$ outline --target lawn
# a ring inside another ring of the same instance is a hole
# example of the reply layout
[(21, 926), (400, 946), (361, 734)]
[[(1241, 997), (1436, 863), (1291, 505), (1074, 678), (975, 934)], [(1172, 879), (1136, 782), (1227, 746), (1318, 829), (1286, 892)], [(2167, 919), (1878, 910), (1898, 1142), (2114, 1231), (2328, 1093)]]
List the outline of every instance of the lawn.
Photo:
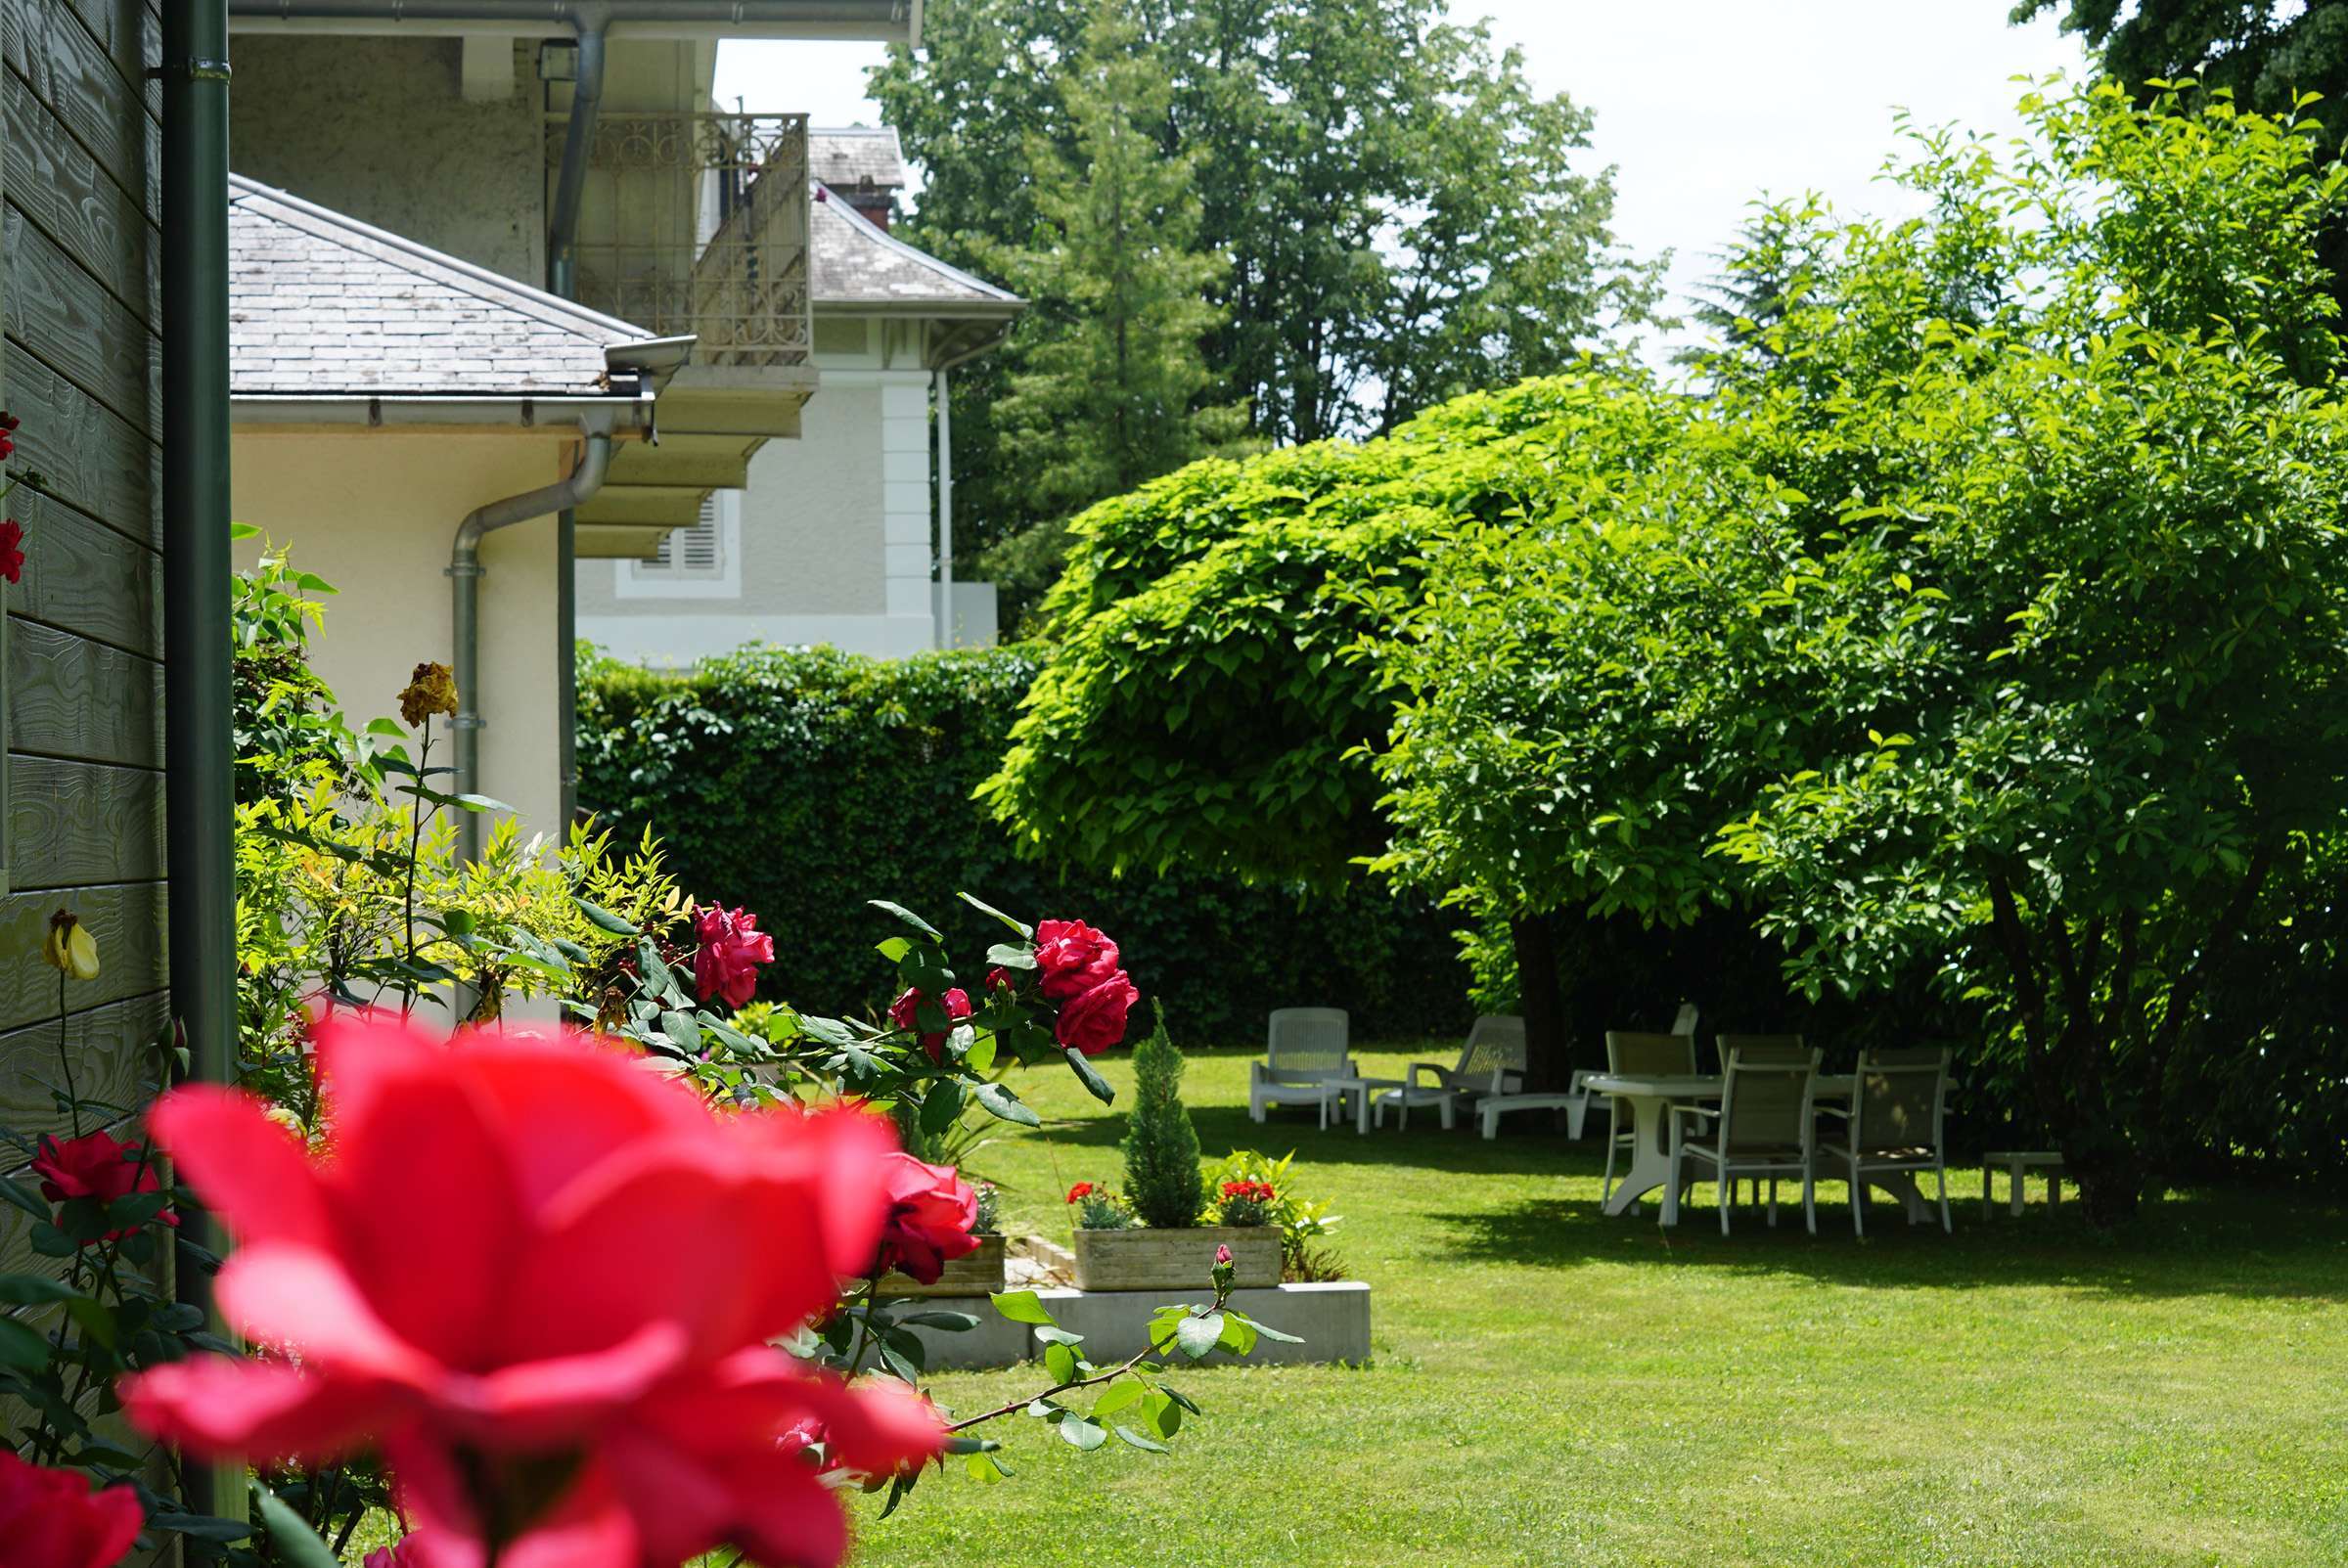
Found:
[[(1734, 1237), (1719, 1237), (1708, 1190), (1678, 1232), (1597, 1215), (1602, 1150), (1529, 1133), (1490, 1142), (1415, 1117), (1409, 1134), (1320, 1133), (1307, 1111), (1246, 1122), (1244, 1053), (1195, 1055), (1185, 1087), (1208, 1156), (1242, 1145), (1298, 1152), (1302, 1173), (1344, 1215), (1333, 1248), (1375, 1288), (1374, 1359), (1368, 1366), (1194, 1369), (1181, 1383), (1205, 1410), (1163, 1457), (1121, 1448), (1081, 1456), (1025, 1420), (1004, 1424), (1014, 1480), (984, 1487), (953, 1468), (859, 1536), (861, 1563), (1115, 1567), (1311, 1564), (1973, 1565), (2303, 1564), (2348, 1562), (2348, 1214), (2306, 1193), (2229, 1191), (2175, 1195), (2120, 1240), (2098, 1241), (2064, 1211), (1981, 1221), (1977, 1172), (1959, 1177), (1958, 1233), (1907, 1228), (1880, 1202), (1867, 1241), (1854, 1240), (1840, 1185), (1823, 1188), (1818, 1238), (1739, 1214)], [(1064, 1187), (1078, 1178), (1116, 1179), (1122, 1119), (1056, 1070), (1027, 1072), (1016, 1086), (1045, 1118), (1041, 1131), (1006, 1134), (971, 1162), (1006, 1187), (1012, 1229), (1065, 1237)], [(939, 1377), (937, 1397), (968, 1411), (1043, 1384), (1035, 1368)], [(1407, 1054), (1371, 1056), (1368, 1071), (1397, 1076)], [(1103, 1064), (1122, 1094), (1131, 1076), (1122, 1058)]]

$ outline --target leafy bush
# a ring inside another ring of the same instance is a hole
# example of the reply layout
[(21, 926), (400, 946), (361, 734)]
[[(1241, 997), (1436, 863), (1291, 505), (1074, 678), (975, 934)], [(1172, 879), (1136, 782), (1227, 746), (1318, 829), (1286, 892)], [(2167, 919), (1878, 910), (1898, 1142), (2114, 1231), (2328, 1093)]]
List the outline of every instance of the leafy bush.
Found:
[(1145, 1225), (1159, 1229), (1189, 1228), (1197, 1224), (1201, 1192), (1198, 1138), (1180, 1097), (1183, 1056), (1166, 1032), (1162, 1005), (1155, 1009), (1154, 1028), (1134, 1048), (1135, 1098), (1123, 1143), (1129, 1197), (1138, 1216)]
[(1251, 1041), (1271, 1008), (1329, 1000), (1348, 1008), (1363, 1039), (1453, 1034), (1467, 1024), (1466, 975), (1449, 935), (1455, 921), (1424, 899), (1368, 886), (1325, 894), (1185, 873), (1118, 880), (1026, 858), (971, 794), (1004, 755), (1015, 711), (1034, 673), (1033, 655), (1016, 649), (879, 660), (827, 650), (753, 649), (679, 673), (657, 673), (591, 656), (581, 670), (579, 712), (580, 799), (623, 842), (656, 828), (676, 877), (705, 898), (758, 909), (779, 944), (774, 985), (803, 1004), (841, 1013), (887, 1003), (869, 957), (884, 923), (839, 919), (875, 886), (889, 886), (915, 907), (950, 911), (945, 933), (956, 946), (985, 946), (989, 923), (953, 899), (958, 887), (981, 887), (1006, 907), (1055, 910), (1115, 928), (1133, 958), (1134, 981), (1206, 1038)]
[[(1219, 1195), (1222, 1223), (1270, 1223), (1283, 1229), (1283, 1278), (1293, 1280), (1343, 1278), (1343, 1266), (1330, 1253), (1313, 1245), (1338, 1225), (1340, 1217), (1331, 1213), (1329, 1200), (1301, 1196), (1293, 1181), (1294, 1152), (1275, 1159), (1257, 1150), (1240, 1149), (1230, 1152), (1208, 1175), (1209, 1188)], [(1233, 1213), (1234, 1199), (1261, 1212), (1261, 1220), (1240, 1220)], [(1248, 1188), (1243, 1196), (1225, 1197), (1227, 1188)]]

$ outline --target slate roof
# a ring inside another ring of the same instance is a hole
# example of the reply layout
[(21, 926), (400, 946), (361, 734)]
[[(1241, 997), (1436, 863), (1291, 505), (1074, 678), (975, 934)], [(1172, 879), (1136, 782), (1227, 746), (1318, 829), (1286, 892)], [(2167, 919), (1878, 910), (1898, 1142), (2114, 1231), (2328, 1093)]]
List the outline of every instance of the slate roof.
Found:
[(908, 182), (898, 132), (892, 127), (813, 127), (808, 133), (810, 174), (813, 179), (844, 195), (863, 190), (901, 191)]
[(605, 346), (655, 335), (248, 179), (232, 175), (230, 235), (232, 391), (239, 395), (590, 395), (606, 390)]
[(951, 266), (887, 233), (854, 210), (846, 199), (818, 182), (811, 209), (810, 278), (812, 298), (817, 307), (856, 305), (934, 306), (938, 315), (953, 316), (956, 307), (977, 307), (978, 314), (1001, 315), (1025, 304), (1018, 296)]

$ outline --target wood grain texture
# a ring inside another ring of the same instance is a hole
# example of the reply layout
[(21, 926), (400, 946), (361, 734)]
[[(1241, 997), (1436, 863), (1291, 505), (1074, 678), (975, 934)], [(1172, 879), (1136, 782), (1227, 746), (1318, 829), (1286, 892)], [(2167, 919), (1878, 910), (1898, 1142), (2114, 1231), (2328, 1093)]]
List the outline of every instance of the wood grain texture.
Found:
[(160, 653), (160, 556), (63, 504), (22, 490), (11, 500), (25, 530), (23, 547), (27, 560), (21, 582), (7, 591), (17, 615), (153, 657)]
[[(157, 1039), (168, 1016), (167, 999), (159, 992), (74, 1013), (67, 1024), (66, 1042), (73, 1053), (75, 1088), (84, 1099), (127, 1107), (139, 1098), (142, 1083), (153, 1085), (156, 1067), (146, 1049)], [(60, 1082), (57, 1024), (52, 1020), (0, 1035), (0, 1123), (29, 1138), (68, 1131), (55, 1107), (51, 1086)], [(0, 1170), (19, 1175), (26, 1163), (15, 1148), (0, 1143)]]
[(0, 243), (6, 253), (7, 335), (14, 348), (31, 353), (139, 429), (159, 428), (159, 341), (139, 317), (105, 290), (93, 276), (30, 224), (13, 200), (0, 212)]
[(16, 751), (120, 765), (160, 766), (162, 754), (162, 666), (154, 660), (58, 629), (20, 619), (7, 629), (7, 740)]
[(160, 446), (30, 354), (10, 354), (6, 379), (8, 408), (22, 420), (15, 470), (41, 474), (40, 493), (69, 504), (150, 548), (160, 549)]
[(29, 219), (145, 321), (159, 321), (158, 231), (130, 193), (100, 166), (20, 76), (0, 70), (0, 125), (4, 125), (6, 198), (23, 210)]
[(1277, 1286), (1281, 1271), (1282, 1232), (1274, 1227), (1239, 1228), (1217, 1226), (1179, 1230), (1075, 1231), (1074, 1239), (1076, 1285), (1085, 1290), (1189, 1289), (1206, 1286), (1218, 1244), (1231, 1246), (1237, 1284), (1242, 1287)]
[[(159, 219), (159, 86), (143, 80), (143, 70), (159, 60), (159, 40), (153, 25), (135, 25), (123, 0), (9, 0), (0, 7), (0, 60), (63, 119), (77, 141), (128, 191), (138, 193), (150, 215)], [(101, 18), (104, 42), (89, 21)]]
[(62, 907), (72, 910), (92, 934), (101, 954), (101, 972), (97, 980), (72, 984), (66, 995), (69, 1008), (76, 1013), (163, 989), (166, 983), (164, 885), (158, 881), (15, 893), (0, 898), (0, 1029), (19, 1029), (58, 1016), (58, 974), (36, 959), (51, 914)]
[(159, 771), (13, 754), (8, 758), (10, 885), (19, 890), (78, 888), (89, 884), (160, 879), (165, 874), (163, 777)]

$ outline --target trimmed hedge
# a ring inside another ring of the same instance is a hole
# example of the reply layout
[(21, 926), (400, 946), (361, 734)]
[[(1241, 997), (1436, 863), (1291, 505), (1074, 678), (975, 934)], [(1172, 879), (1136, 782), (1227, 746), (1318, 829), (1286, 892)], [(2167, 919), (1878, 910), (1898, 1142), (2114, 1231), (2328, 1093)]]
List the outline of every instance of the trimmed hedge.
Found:
[(1163, 1001), (1176, 1035), (1195, 1042), (1254, 1043), (1272, 1007), (1335, 1004), (1351, 1010), (1357, 1040), (1463, 1034), (1471, 1012), (1452, 917), (1420, 897), (1397, 898), (1370, 885), (1332, 896), (1180, 875), (1116, 879), (1024, 858), (971, 794), (995, 768), (1036, 661), (1016, 648), (880, 660), (832, 651), (755, 648), (672, 674), (588, 657), (579, 672), (578, 743), (581, 805), (629, 837), (651, 826), (683, 885), (700, 899), (754, 909), (778, 946), (766, 993), (813, 1008), (854, 1012), (884, 1006), (889, 972), (872, 951), (892, 924), (863, 901), (889, 897), (939, 924), (968, 963), (1000, 932), (954, 898), (964, 888), (1010, 912), (1084, 918), (1117, 937), (1137, 986)]

